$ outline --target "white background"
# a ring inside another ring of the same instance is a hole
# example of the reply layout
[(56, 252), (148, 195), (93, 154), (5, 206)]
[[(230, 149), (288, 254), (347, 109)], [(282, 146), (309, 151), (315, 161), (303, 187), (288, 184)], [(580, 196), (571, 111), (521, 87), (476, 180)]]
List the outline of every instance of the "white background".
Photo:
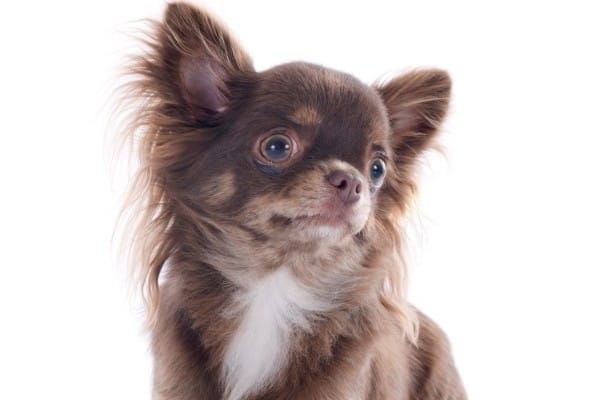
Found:
[[(411, 230), (411, 300), (440, 323), (451, 337), (457, 362), (471, 399), (600, 399), (600, 287), (600, 132), (598, 120), (600, 104), (599, 15), (592, 2), (474, 2), (384, 1), (352, 2), (300, 1), (292, 3), (257, 1), (239, 2), (219, 0), (205, 4), (230, 26), (261, 69), (289, 60), (307, 60), (352, 73), (366, 82), (419, 65), (447, 68), (454, 79), (454, 100), (443, 138), (446, 156), (430, 155), (424, 165), (419, 209)], [(110, 181), (106, 147), (107, 101), (119, 62), (137, 46), (126, 35), (135, 19), (161, 16), (163, 1), (3, 2), (0, 8), (0, 74), (1, 156), (0, 395), (1, 399), (148, 399), (151, 365), (137, 310), (127, 301), (123, 273), (111, 255), (110, 238), (123, 180)]]

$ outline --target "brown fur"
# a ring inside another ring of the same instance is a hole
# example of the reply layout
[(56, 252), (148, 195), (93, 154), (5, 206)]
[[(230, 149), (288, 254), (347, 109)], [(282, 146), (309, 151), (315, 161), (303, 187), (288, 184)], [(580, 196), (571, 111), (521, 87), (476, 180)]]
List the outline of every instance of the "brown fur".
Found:
[[(218, 22), (202, 11), (183, 3), (169, 4), (163, 22), (153, 22), (145, 54), (135, 59), (130, 71), (134, 79), (127, 88), (126, 98), (137, 113), (127, 132), (139, 155), (139, 167), (129, 201), (134, 277), (147, 299), (155, 365), (154, 398), (174, 400), (224, 399), (231, 395), (228, 379), (223, 373), (224, 357), (245, 313), (238, 299), (262, 280), (285, 266), (295, 281), (331, 308), (305, 313), (310, 327), (293, 326), (283, 366), (267, 384), (239, 398), (249, 399), (466, 399), (444, 336), (438, 327), (407, 303), (403, 294), (402, 234), (399, 224), (415, 189), (413, 178), (416, 160), (430, 144), (447, 111), (451, 84), (447, 73), (437, 70), (418, 70), (370, 88), (349, 75), (306, 63), (291, 63), (261, 72), (254, 71), (249, 57)], [(281, 133), (294, 140), (294, 154), (281, 165), (262, 162), (262, 138)], [(326, 179), (337, 170), (358, 177), (363, 185), (359, 205), (341, 204), (336, 191)], [(383, 158), (388, 170), (380, 188), (369, 174), (373, 159)], [(326, 236), (314, 226), (336, 217), (341, 209), (347, 214)]]

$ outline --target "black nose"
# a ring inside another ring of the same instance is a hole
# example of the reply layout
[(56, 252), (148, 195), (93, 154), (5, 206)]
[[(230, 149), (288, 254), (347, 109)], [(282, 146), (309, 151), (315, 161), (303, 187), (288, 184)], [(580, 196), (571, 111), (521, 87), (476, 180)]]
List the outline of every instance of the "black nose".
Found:
[(360, 179), (347, 172), (337, 170), (327, 176), (327, 179), (331, 185), (337, 188), (337, 194), (344, 203), (351, 204), (356, 202), (359, 200), (362, 189), (362, 185)]

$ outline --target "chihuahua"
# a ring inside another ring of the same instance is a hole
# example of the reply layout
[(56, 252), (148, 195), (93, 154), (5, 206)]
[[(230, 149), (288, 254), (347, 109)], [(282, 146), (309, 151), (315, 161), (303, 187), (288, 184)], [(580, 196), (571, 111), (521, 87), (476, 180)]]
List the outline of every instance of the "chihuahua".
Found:
[(127, 83), (127, 97), (136, 108), (126, 135), (137, 150), (139, 165), (129, 201), (132, 254), (136, 255), (134, 279), (146, 298), (154, 363), (153, 398), (157, 400), (263, 400), (274, 399), (333, 400), (401, 400), (466, 399), (445, 335), (432, 321), (409, 304), (404, 297), (403, 233), (400, 224), (415, 192), (415, 167), (420, 155), (430, 147), (447, 111), (452, 83), (446, 72), (432, 69), (416, 70), (370, 87), (349, 75), (314, 64), (295, 62), (256, 72), (249, 57), (224, 27), (205, 11), (184, 3), (169, 4), (162, 21), (152, 22), (150, 33), (144, 37), (145, 53), (134, 58), (128, 70), (133, 78)]

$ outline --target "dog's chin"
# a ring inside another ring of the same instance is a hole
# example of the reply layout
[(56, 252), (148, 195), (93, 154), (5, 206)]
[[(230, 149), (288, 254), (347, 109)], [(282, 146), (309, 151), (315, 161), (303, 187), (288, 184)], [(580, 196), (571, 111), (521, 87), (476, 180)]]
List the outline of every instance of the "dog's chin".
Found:
[(368, 210), (355, 210), (350, 209), (346, 210), (309, 213), (292, 217), (287, 217), (282, 215), (278, 216), (271, 221), (278, 225), (277, 230), (281, 237), (289, 241), (296, 242), (309, 243), (314, 242), (321, 245), (330, 245), (356, 235), (365, 228), (369, 215)]

